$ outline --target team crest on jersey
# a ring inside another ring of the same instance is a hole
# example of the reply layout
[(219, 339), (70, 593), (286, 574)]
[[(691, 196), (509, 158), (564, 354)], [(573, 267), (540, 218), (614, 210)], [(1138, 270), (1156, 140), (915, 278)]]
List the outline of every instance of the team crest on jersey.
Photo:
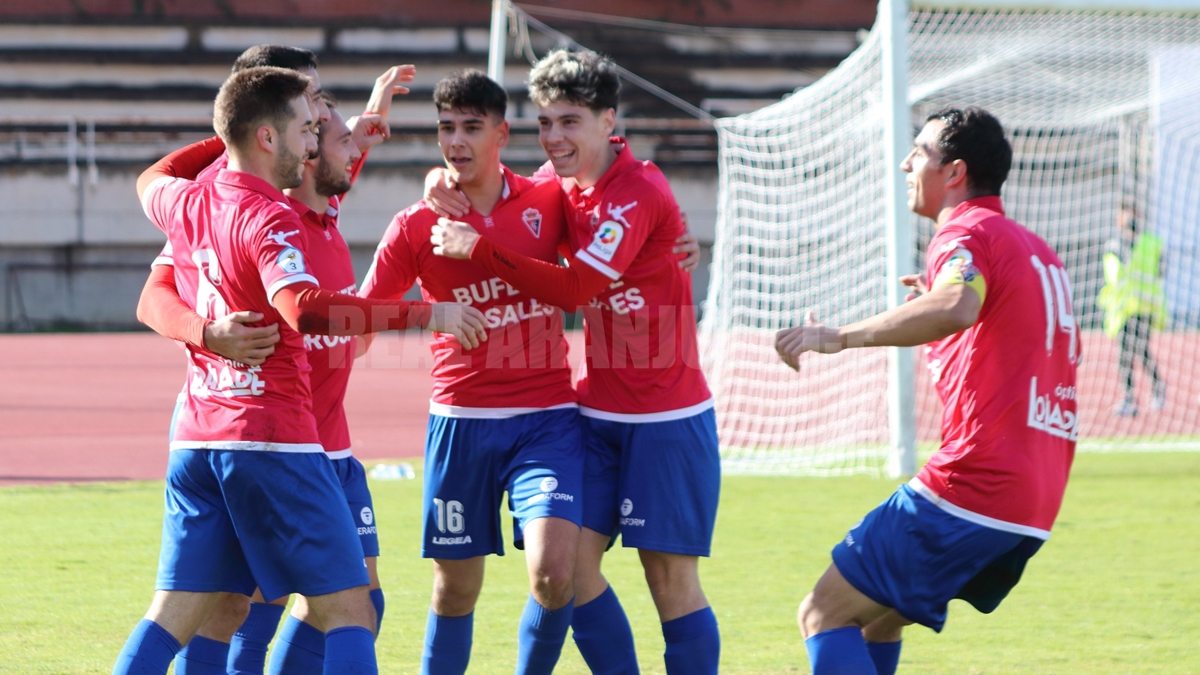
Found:
[(536, 238), (540, 238), (540, 232), (542, 221), (542, 214), (537, 210), (533, 208), (527, 208), (522, 215), (522, 220)]
[(623, 237), (624, 229), (617, 223), (613, 221), (605, 221), (596, 232), (593, 240), (587, 249), (587, 253), (607, 262), (612, 261)]
[(280, 252), (277, 258), (277, 264), (285, 273), (292, 274), (302, 273), (305, 269), (304, 265), (303, 254), (296, 248), (290, 246)]

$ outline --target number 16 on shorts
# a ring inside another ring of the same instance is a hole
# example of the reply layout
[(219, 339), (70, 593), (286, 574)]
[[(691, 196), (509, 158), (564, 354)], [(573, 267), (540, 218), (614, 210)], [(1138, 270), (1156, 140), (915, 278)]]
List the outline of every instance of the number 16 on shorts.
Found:
[(465, 529), (465, 522), (463, 512), (463, 506), (460, 501), (452, 500), (448, 501), (436, 498), (433, 500), (435, 508), (436, 525), (439, 532), (446, 534), (461, 534)]

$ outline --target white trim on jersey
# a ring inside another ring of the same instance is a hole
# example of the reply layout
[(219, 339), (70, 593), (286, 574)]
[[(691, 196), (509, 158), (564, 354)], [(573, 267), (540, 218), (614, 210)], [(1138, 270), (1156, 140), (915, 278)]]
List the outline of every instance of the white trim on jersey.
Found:
[(437, 403), (431, 400), (430, 403), (429, 414), (443, 417), (481, 419), (505, 419), (517, 416), (554, 410), (578, 408), (578, 403), (567, 403), (541, 408), (529, 407), (490, 408), (455, 406)]
[(582, 249), (576, 252), (575, 257), (587, 264), (611, 279), (615, 281), (619, 280), (621, 275), (615, 270), (596, 259)]
[(152, 268), (156, 266), (174, 266), (174, 262), (172, 257), (164, 256), (157, 256), (152, 263)]
[(583, 416), (602, 420), (629, 423), (649, 423), (680, 420), (694, 416), (714, 407), (714, 399), (711, 398), (698, 404), (684, 408), (660, 412), (636, 414), (617, 413), (581, 406), (580, 411)]
[(352, 456), (352, 450), (350, 447), (345, 449), (336, 451), (330, 451), (326, 453), (330, 460), (338, 460), (348, 458)]
[(319, 443), (277, 443), (261, 441), (240, 441), (226, 440), (198, 441), (176, 440), (169, 443), (170, 450), (218, 450), (275, 452), (290, 453), (311, 453), (324, 452), (323, 446)]
[(150, 213), (150, 209), (147, 201), (152, 198), (155, 192), (168, 184), (178, 180), (184, 180), (179, 178), (170, 176), (161, 176), (153, 181), (145, 189), (142, 194), (141, 205), (146, 216), (153, 222), (154, 220)]
[(310, 282), (318, 286), (320, 285), (317, 279), (311, 275), (307, 274), (296, 274), (281, 278), (271, 285), (267, 290), (267, 294), (270, 304), (274, 307), (273, 297), (284, 287), (297, 283), (306, 282)]
[(948, 513), (954, 516), (981, 526), (1006, 532), (1048, 540), (1051, 535), (1050, 531), (1013, 523), (996, 519), (964, 509), (949, 502), (936, 494), (915, 476), (908, 483), (909, 487), (921, 496)]

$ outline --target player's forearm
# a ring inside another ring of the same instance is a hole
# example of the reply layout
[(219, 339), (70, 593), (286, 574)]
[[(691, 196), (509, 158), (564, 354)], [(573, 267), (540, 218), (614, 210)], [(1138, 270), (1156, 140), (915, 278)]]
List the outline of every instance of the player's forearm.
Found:
[(153, 268), (140, 296), (136, 314), (139, 321), (164, 337), (183, 342), (195, 348), (204, 348), (204, 331), (210, 321), (201, 317), (180, 299), (174, 279), (173, 266), (159, 265)]
[(278, 290), (273, 299), (274, 305), (289, 326), (300, 333), (337, 336), (359, 336), (386, 330), (401, 330), (427, 327), (433, 314), (429, 303), (400, 300), (370, 299), (327, 291), (310, 284), (297, 284)]
[(974, 290), (965, 285), (951, 285), (942, 287), (904, 304), (861, 321), (838, 328), (838, 335), (844, 348), (880, 346), (908, 347), (921, 345), (941, 339), (970, 327), (978, 319), (979, 305), (978, 296)]
[(574, 312), (580, 306), (586, 304), (606, 287), (611, 282), (597, 272), (592, 272), (581, 263), (569, 268), (520, 255), (481, 236), (471, 250), (470, 260), (520, 291), (541, 301), (561, 308), (568, 312)]

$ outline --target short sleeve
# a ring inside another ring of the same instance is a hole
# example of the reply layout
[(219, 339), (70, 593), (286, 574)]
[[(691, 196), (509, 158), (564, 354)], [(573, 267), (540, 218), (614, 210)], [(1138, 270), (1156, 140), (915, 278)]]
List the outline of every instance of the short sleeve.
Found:
[(986, 296), (986, 280), (990, 275), (990, 262), (988, 258), (988, 249), (977, 233), (972, 233), (965, 228), (954, 226), (945, 226), (935, 237), (930, 245), (928, 274), (931, 280), (930, 285), (931, 290), (940, 286), (961, 284), (969, 286), (977, 292), (982, 303)]
[(152, 266), (174, 266), (173, 251), (173, 247), (170, 241), (167, 241), (160, 252), (153, 261)]
[(614, 281), (618, 280), (631, 264), (662, 217), (661, 205), (657, 195), (650, 191), (637, 189), (636, 181), (628, 181), (610, 187), (602, 196), (603, 200), (600, 206), (600, 221), (590, 241), (574, 255), (577, 259), (595, 269)]
[(170, 227), (174, 214), (178, 212), (178, 206), (190, 186), (195, 184), (191, 181), (167, 176), (163, 176), (150, 183), (142, 193), (142, 206), (146, 215), (156, 227), (165, 233), (170, 234)]
[(268, 217), (261, 227), (252, 232), (250, 244), (267, 298), (273, 303), (274, 296), (280, 289), (293, 284), (306, 282), (320, 285), (308, 268), (305, 251), (307, 244), (303, 225), (293, 211), (282, 211)]
[(389, 225), (377, 249), (371, 266), (360, 288), (358, 295), (365, 298), (384, 299), (400, 298), (410, 289), (417, 279), (419, 268), (416, 262), (416, 256), (408, 237), (408, 214), (403, 212), (395, 217)]

